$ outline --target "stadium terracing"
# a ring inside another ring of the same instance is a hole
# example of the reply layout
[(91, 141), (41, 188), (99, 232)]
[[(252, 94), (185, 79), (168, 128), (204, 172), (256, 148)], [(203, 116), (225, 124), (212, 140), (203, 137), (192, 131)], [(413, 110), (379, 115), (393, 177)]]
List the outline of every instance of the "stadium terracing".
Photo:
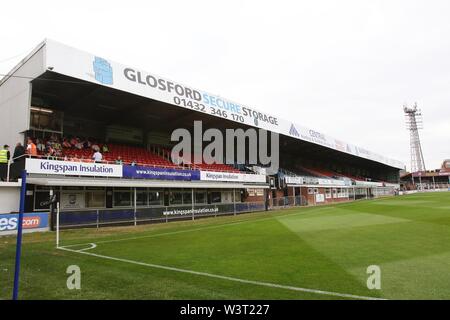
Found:
[[(2, 167), (2, 179), (12, 181), (4, 184), (0, 191), (3, 201), (0, 213), (16, 212), (18, 207), (19, 175), (26, 168), (27, 176), (26, 213), (49, 212), (51, 194), (60, 204), (62, 227), (165, 221), (223, 214), (232, 214), (276, 208), (337, 202), (391, 195), (399, 188), (399, 170), (405, 168), (402, 163), (346, 142), (331, 137), (321, 132), (278, 117), (201, 90), (46, 39), (0, 81), (0, 109), (4, 123), (0, 128), (1, 144), (15, 145), (19, 142), (26, 145), (29, 137), (38, 147), (37, 155), (25, 155)], [(279, 134), (279, 170), (270, 174), (261, 163), (210, 163), (206, 161), (190, 164), (184, 164), (171, 160), (170, 151), (174, 144), (170, 138), (174, 129), (182, 128), (192, 131), (194, 121), (202, 121), (203, 129), (214, 128), (219, 130), (256, 128)], [(104, 151), (102, 162), (92, 162), (93, 147)]]

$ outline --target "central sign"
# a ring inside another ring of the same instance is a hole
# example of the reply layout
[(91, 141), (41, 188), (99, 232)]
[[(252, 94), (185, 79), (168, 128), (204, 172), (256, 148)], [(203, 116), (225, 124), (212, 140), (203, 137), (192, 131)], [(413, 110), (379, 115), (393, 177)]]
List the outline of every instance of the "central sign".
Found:
[(125, 165), (123, 168), (123, 177), (126, 178), (154, 179), (165, 180), (185, 180), (183, 181), (200, 180), (200, 174), (198, 170), (187, 170), (171, 168), (146, 167), (142, 166), (132, 166)]
[(200, 180), (207, 181), (211, 181), (234, 182), (239, 182), (260, 183), (266, 183), (266, 175), (235, 173), (225, 172), (204, 171), (200, 171)]

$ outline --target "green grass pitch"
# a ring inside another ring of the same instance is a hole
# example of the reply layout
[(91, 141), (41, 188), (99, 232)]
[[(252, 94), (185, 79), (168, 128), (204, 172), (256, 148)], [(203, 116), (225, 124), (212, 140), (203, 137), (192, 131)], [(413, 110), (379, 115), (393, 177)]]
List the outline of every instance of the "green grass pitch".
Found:
[[(450, 299), (450, 192), (420, 194), (314, 207), (306, 207), (275, 211), (161, 224), (94, 229), (65, 230), (61, 232), (61, 245), (67, 250), (55, 249), (55, 233), (24, 234), (20, 291), (20, 299), (352, 299), (368, 297), (391, 299)], [(12, 290), (15, 244), (15, 237), (1, 237), (0, 242), (0, 299), (10, 299)], [(81, 290), (69, 290), (66, 285), (68, 265), (78, 265), (81, 270)], [(368, 276), (366, 268), (375, 264), (381, 268), (381, 290), (369, 290), (366, 284)]]

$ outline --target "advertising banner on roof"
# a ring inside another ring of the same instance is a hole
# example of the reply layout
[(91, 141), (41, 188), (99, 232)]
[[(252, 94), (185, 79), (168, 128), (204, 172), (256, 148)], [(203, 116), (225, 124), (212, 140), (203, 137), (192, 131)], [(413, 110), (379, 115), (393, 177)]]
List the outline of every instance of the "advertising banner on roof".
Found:
[(333, 138), (322, 133), (258, 110), (251, 106), (241, 104), (217, 95), (206, 92), (131, 66), (120, 64), (62, 44), (51, 40), (46, 40), (46, 68), (54, 72), (113, 88), (187, 109), (270, 131), (324, 146), (329, 148), (403, 169), (404, 165), (400, 162), (368, 151), (364, 149)]

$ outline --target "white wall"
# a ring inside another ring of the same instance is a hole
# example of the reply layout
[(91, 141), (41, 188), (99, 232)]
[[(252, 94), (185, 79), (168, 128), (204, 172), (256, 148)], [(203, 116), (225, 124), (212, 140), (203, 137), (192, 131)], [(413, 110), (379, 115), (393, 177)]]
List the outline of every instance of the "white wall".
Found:
[[(17, 142), (23, 142), (24, 136), (20, 133), (29, 129), (29, 110), (31, 95), (31, 86), (29, 77), (36, 77), (44, 72), (44, 47), (41, 48), (23, 60), (13, 73), (11, 78), (4, 79), (0, 85), (0, 113), (2, 121), (0, 127), (0, 146), (6, 144), (10, 145), (12, 153)], [(28, 77), (26, 78), (18, 78), (20, 77)]]
[(20, 192), (20, 188), (17, 184), (13, 183), (0, 183), (0, 213), (5, 213), (18, 212), (19, 210)]

